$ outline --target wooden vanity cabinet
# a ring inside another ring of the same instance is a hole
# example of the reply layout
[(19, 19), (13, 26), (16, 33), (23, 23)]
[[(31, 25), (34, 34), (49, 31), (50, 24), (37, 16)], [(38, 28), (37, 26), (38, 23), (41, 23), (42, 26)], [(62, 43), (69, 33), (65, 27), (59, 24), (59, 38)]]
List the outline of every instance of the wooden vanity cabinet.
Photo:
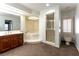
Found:
[(15, 35), (14, 35), (13, 39), (14, 43), (13, 41), (13, 47), (15, 47), (19, 46), (23, 44), (23, 35), (21, 34), (17, 34)]
[[(10, 38), (8, 36), (6, 37), (6, 36), (3, 36), (0, 38), (0, 52), (3, 52), (3, 51), (10, 49)], [(7, 39), (6, 39), (7, 38)]]
[(23, 34), (14, 34), (12, 35), (0, 36), (0, 52), (3, 52), (10, 49), (23, 45)]

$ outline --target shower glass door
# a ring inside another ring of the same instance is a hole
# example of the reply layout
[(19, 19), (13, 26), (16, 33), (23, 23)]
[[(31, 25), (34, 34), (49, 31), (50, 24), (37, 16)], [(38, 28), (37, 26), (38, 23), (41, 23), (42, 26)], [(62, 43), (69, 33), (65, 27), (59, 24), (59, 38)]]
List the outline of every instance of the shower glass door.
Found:
[(47, 14), (46, 17), (46, 41), (55, 43), (55, 29), (54, 26), (55, 28), (54, 24), (55, 22), (54, 17), (54, 13), (49, 13), (51, 14)]

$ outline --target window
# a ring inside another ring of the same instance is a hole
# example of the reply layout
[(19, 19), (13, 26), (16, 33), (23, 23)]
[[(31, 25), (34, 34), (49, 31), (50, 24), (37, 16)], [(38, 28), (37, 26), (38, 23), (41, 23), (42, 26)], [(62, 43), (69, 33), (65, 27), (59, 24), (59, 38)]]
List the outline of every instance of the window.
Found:
[(63, 22), (63, 32), (71, 32), (71, 19), (64, 19)]

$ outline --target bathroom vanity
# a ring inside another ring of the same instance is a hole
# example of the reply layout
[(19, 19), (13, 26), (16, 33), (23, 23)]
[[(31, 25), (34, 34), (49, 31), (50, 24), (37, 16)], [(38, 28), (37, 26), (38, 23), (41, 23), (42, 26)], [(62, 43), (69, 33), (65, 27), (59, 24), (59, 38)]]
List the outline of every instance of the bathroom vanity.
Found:
[(5, 32), (0, 32), (0, 53), (11, 49), (19, 46), (23, 45), (23, 33), (19, 31), (3, 31)]

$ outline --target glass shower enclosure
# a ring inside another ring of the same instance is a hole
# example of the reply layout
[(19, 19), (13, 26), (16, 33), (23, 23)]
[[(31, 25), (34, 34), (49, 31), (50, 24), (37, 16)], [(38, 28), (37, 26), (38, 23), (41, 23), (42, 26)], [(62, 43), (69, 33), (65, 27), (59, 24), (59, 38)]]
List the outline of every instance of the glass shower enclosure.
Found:
[(54, 13), (49, 13), (51, 14), (47, 14), (46, 17), (46, 41), (55, 43), (55, 24)]

